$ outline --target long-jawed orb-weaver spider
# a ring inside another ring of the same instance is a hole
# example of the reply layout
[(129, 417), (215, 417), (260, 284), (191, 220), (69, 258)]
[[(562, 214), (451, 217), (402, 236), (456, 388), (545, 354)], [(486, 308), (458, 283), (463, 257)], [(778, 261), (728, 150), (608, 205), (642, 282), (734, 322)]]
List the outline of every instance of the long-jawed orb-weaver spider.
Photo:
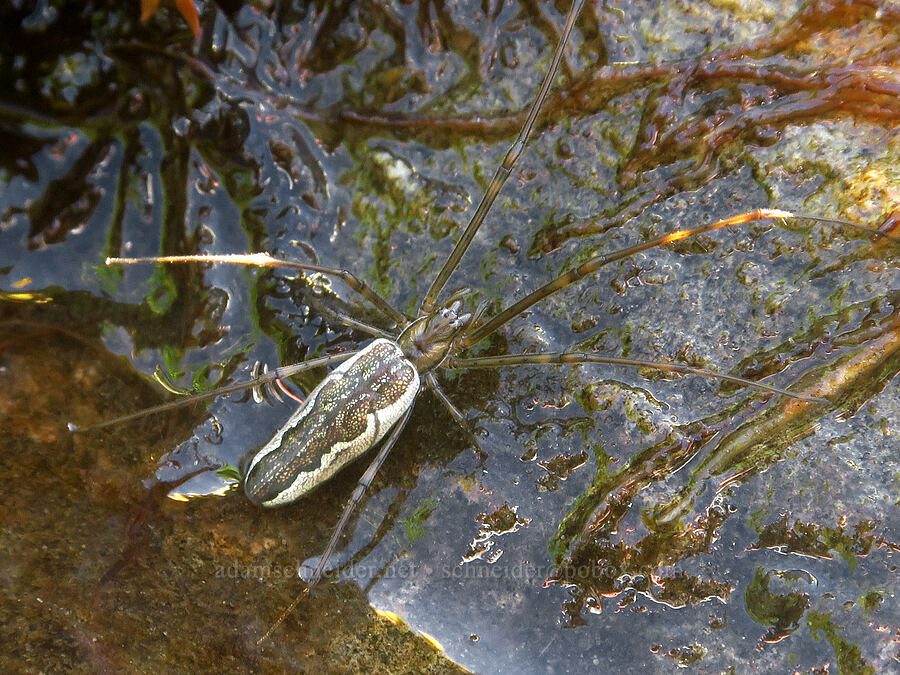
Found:
[[(371, 420), (366, 425), (352, 413), (348, 413), (360, 427), (347, 438), (330, 437), (327, 425), (313, 430), (325, 429), (324, 435), (310, 432), (309, 436), (321, 439), (324, 452), (363, 437), (361, 452), (389, 433), (376, 459), (361, 480), (308, 583), (311, 587), (318, 581), (346, 523), (407, 419), (412, 401), (418, 390), (418, 376), (422, 377), (458, 420), (463, 417), (439, 388), (431, 368), (439, 366), (454, 368), (498, 367), (524, 364), (610, 362), (682, 372), (692, 372), (748, 384), (744, 379), (680, 365), (651, 363), (581, 352), (563, 352), (464, 359), (453, 355), (473, 346), (543, 298), (574, 283), (605, 265), (650, 248), (722, 227), (744, 224), (762, 218), (792, 218), (794, 214), (780, 209), (763, 209), (738, 215), (709, 225), (678, 231), (614, 253), (596, 257), (558, 278), (488, 319), (483, 319), (480, 311), (465, 314), (457, 294), (443, 304), (437, 303), (440, 293), (478, 229), (525, 144), (555, 72), (555, 65), (548, 69), (543, 88), (517, 140), (472, 218), (469, 227), (423, 299), (416, 320), (447, 336), (441, 338), (437, 356), (415, 361), (416, 378), (404, 366), (397, 353), (372, 355), (376, 365), (389, 365), (395, 369), (383, 375), (393, 385), (404, 372), (406, 377), (396, 393), (389, 391), (368, 392), (356, 385), (341, 394), (349, 396), (362, 392), (373, 407)], [(281, 474), (291, 462), (280, 457), (274, 460), (273, 472), (278, 474), (277, 480), (269, 476), (262, 482), (254, 480), (253, 473), (262, 463), (263, 450), (255, 453), (248, 466), (248, 494), (254, 501), (275, 505), (301, 496), (306, 490), (296, 485), (296, 465), (287, 478)], [(392, 308), (361, 282), (332, 268), (302, 264), (296, 265), (302, 270), (340, 276), (390, 317), (394, 330), (385, 336), (384, 331), (357, 321), (352, 326), (380, 337), (400, 337), (404, 358), (412, 358), (411, 351), (419, 337), (406, 330), (409, 319)], [(110, 262), (229, 262), (262, 266), (291, 266), (284, 261), (257, 254), (230, 258), (219, 256), (197, 256), (115, 259)], [(288, 372), (336, 362), (351, 357), (351, 353), (344, 353), (277, 370), (246, 385), (257, 387), (285, 376)], [(573, 3), (555, 58), (557, 64), (581, 3)], [(317, 457), (312, 463), (310, 486), (318, 485), (324, 472)], [(339, 407), (328, 398), (325, 416), (339, 416)], [(798, 400), (811, 405), (823, 402), (800, 394)], [(791, 394), (756, 382), (756, 386), (783, 395)], [(389, 410), (381, 420), (374, 411)], [(307, 415), (309, 406), (297, 415)], [(823, 222), (840, 222), (822, 218)]]

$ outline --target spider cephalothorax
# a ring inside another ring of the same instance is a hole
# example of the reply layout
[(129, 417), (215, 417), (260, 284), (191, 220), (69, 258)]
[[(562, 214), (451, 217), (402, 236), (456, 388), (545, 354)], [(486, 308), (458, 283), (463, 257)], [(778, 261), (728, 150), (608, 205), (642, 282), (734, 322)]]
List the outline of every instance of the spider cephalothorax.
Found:
[(406, 356), (416, 367), (420, 373), (428, 372), (440, 364), (452, 350), (456, 338), (467, 330), (473, 319), (473, 312), (461, 313), (462, 301), (454, 299), (451, 303), (428, 315), (415, 319), (399, 336), (397, 342)]

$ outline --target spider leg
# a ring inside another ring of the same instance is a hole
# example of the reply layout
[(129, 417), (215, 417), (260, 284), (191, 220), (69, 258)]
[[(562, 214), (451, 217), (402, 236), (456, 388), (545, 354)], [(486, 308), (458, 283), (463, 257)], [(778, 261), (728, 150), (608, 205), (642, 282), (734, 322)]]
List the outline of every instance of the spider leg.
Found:
[(559, 364), (602, 363), (635, 367), (651, 368), (662, 371), (696, 375), (730, 382), (785, 396), (810, 403), (820, 404), (829, 402), (819, 397), (809, 396), (740, 377), (684, 365), (641, 360), (602, 356), (597, 354), (578, 352), (555, 352), (549, 353), (463, 358), (449, 357), (445, 362), (447, 367), (466, 369), (483, 368), (497, 368), (516, 365), (531, 364)]
[(453, 419), (469, 434), (471, 434), (467, 421), (464, 415), (456, 408), (447, 395), (442, 389), (434, 376), (433, 372), (429, 372), (424, 377), (428, 386), (445, 406)]
[(251, 254), (208, 254), (129, 258), (108, 257), (105, 265), (121, 264), (207, 262), (244, 265), (258, 267), (282, 267), (304, 271), (309, 271), (337, 277), (383, 312), (398, 326), (404, 327), (408, 322), (408, 318), (394, 308), (371, 287), (347, 270), (307, 263), (279, 259), (265, 253), (255, 253)]
[(372, 325), (354, 318), (343, 312), (331, 310), (332, 317), (340, 323), (350, 328), (367, 334), (373, 337), (394, 340), (396, 336)]
[(675, 231), (651, 240), (605, 255), (596, 257), (586, 262), (533, 291), (487, 321), (459, 340), (460, 348), (472, 346), (493, 333), (512, 319), (541, 300), (581, 279), (604, 266), (643, 251), (704, 233), (728, 227), (741, 225), (768, 218), (808, 218), (817, 222), (844, 225), (851, 225), (856, 228), (893, 241), (900, 241), (897, 238), (875, 229), (841, 220), (802, 216), (790, 212), (777, 209), (759, 209), (739, 214), (704, 225)]
[(483, 466), (487, 458), (487, 454), (481, 450), (477, 439), (467, 419), (455, 406), (447, 395), (440, 386), (433, 372), (429, 372), (424, 377), (426, 384), (436, 396), (444, 405), (450, 414), (460, 427), (468, 438), (473, 447), (475, 453)]
[(276, 382), (280, 379), (312, 368), (329, 365), (352, 357), (357, 352), (344, 352), (307, 360), (293, 365), (283, 366), (262, 374), (249, 381), (235, 383), (207, 392), (190, 396), (174, 401), (144, 409), (140, 411), (92, 425), (80, 429), (71, 424), (69, 426), (71, 431), (77, 433), (84, 433), (140, 418), (144, 416), (177, 408), (230, 393), (260, 386), (267, 383)]
[(585, 0), (574, 0), (566, 18), (566, 22), (550, 64), (542, 82), (540, 90), (530, 109), (524, 124), (501, 164), (497, 169), (468, 225), (422, 300), (418, 316), (424, 316), (432, 313), (439, 294), (457, 267), (521, 154), (525, 148), (530, 134), (555, 77), (568, 39)]
[(410, 415), (412, 406), (408, 410), (396, 424), (375, 458), (366, 471), (360, 478), (354, 491), (347, 503), (339, 521), (333, 532), (328, 544), (322, 555), (316, 568), (311, 577), (306, 581), (308, 589), (313, 587), (321, 580), (325, 567), (350, 519), (357, 506), (398, 438)]

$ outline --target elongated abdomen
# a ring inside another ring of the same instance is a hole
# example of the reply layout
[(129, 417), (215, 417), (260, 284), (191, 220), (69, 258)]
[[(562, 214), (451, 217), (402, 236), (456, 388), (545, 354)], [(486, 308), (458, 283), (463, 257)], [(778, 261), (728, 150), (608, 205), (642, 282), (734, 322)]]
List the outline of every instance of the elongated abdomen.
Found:
[(413, 364), (407, 360), (399, 346), (387, 339), (377, 339), (331, 372), (309, 395), (306, 401), (269, 442), (254, 455), (247, 467), (245, 478), (245, 493), (251, 501), (269, 507), (289, 503), (309, 492), (376, 444), (411, 405), (419, 388), (419, 375)]

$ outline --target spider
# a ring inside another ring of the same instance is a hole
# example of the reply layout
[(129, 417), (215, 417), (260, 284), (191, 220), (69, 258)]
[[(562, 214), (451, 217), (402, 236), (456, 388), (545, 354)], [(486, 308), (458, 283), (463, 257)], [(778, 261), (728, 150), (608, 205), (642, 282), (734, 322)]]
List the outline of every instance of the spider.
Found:
[[(506, 308), (489, 316), (486, 306), (468, 307), (469, 292), (462, 290), (442, 300), (444, 289), (469, 247), (525, 147), (552, 84), (583, 0), (576, 0), (569, 11), (555, 54), (518, 136), (490, 182), (470, 221), (411, 317), (393, 307), (373, 289), (351, 273), (333, 267), (283, 260), (266, 254), (171, 256), (143, 258), (109, 258), (107, 264), (159, 263), (163, 264), (203, 262), (291, 268), (340, 278), (387, 317), (392, 327), (389, 331), (343, 316), (351, 327), (370, 334), (376, 339), (357, 352), (342, 352), (275, 369), (248, 382), (231, 385), (209, 393), (143, 411), (88, 428), (92, 429), (237, 390), (280, 384), (282, 379), (304, 370), (341, 363), (308, 396), (305, 402), (262, 448), (252, 453), (244, 472), (245, 491), (250, 500), (264, 506), (279, 506), (303, 497), (355, 459), (380, 444), (378, 451), (352, 494), (312, 575), (305, 582), (310, 589), (321, 579), (343, 531), (406, 424), (421, 387), (430, 389), (465, 429), (467, 420), (443, 391), (434, 372), (439, 369), (497, 368), (531, 364), (607, 363), (716, 378), (816, 405), (824, 400), (795, 393), (760, 382), (690, 366), (608, 356), (580, 351), (477, 357), (465, 357), (465, 353), (543, 299), (578, 282), (602, 267), (649, 249), (722, 228), (739, 226), (766, 218), (794, 218), (798, 215), (782, 209), (758, 209), (700, 226), (678, 230), (608, 254), (596, 256), (529, 293)], [(801, 216), (825, 223), (860, 226), (835, 219)], [(277, 396), (277, 390), (271, 386), (267, 389)]]

